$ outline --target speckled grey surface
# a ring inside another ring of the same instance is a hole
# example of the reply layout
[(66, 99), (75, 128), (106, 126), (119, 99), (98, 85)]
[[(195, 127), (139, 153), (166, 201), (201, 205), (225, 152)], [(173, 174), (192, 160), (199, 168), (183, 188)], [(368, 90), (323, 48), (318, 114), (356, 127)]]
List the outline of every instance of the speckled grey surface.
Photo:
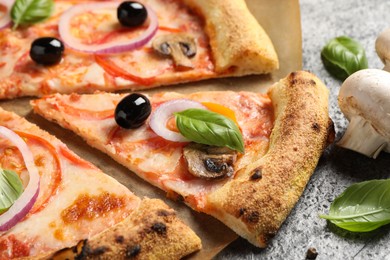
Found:
[[(327, 213), (332, 200), (352, 183), (370, 179), (390, 177), (390, 155), (382, 153), (376, 160), (370, 159), (356, 153), (332, 146), (324, 154), (303, 195), (278, 233), (266, 249), (259, 249), (252, 246), (243, 239), (239, 239), (230, 245), (215, 258), (218, 259), (305, 259), (308, 247), (315, 247), (319, 254), (317, 259), (390, 259), (390, 227), (388, 226), (367, 234), (352, 234), (336, 228), (317, 216), (321, 213)], [(320, 57), (320, 51), (330, 38), (342, 35), (346, 35), (357, 39), (366, 50), (370, 68), (383, 68), (382, 64), (375, 52), (375, 39), (379, 33), (390, 26), (390, 1), (382, 0), (300, 0), (303, 40), (303, 68), (311, 71), (324, 81), (330, 90), (330, 115), (335, 124), (336, 134), (336, 140), (341, 137), (348, 123), (339, 109), (337, 103), (337, 97), (341, 82), (331, 77), (323, 67)]]

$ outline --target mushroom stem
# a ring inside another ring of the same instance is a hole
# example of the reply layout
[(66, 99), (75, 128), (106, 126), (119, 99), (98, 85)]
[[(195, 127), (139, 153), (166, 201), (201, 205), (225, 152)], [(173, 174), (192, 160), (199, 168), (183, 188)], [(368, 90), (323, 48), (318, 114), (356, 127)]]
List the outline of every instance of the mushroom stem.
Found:
[(340, 108), (346, 117), (350, 122), (342, 139), (337, 145), (357, 151), (370, 157), (376, 158), (381, 151), (390, 152), (390, 146), (388, 146), (390, 139), (390, 73), (379, 69), (365, 69), (354, 73), (345, 80), (341, 86), (338, 98)]
[(371, 124), (371, 123), (364, 118), (360, 116), (356, 115), (351, 118), (350, 122), (346, 131), (342, 138), (336, 145), (358, 152), (367, 156), (375, 159), (383, 149), (387, 147), (389, 140), (379, 134)]

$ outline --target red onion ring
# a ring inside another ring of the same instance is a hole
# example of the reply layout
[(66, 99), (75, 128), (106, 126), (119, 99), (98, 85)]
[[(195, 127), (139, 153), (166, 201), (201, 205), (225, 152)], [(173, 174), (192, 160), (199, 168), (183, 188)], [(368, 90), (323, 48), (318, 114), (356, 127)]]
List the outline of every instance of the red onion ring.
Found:
[(142, 46), (149, 42), (154, 36), (158, 29), (158, 20), (157, 16), (154, 11), (150, 8), (146, 6), (147, 11), (149, 19), (149, 26), (142, 34), (135, 38), (123, 43), (106, 43), (98, 45), (89, 45), (78, 42), (72, 35), (70, 31), (70, 21), (75, 15), (89, 11), (98, 9), (117, 8), (120, 3), (114, 2), (107, 3), (101, 2), (103, 3), (96, 3), (80, 4), (73, 7), (69, 9), (61, 15), (59, 22), (59, 32), (60, 36), (64, 42), (68, 47), (77, 51), (88, 53), (103, 54), (110, 54), (124, 52), (133, 50)]
[(30, 150), (27, 145), (22, 138), (11, 130), (5, 127), (0, 126), (0, 137), (7, 139), (13, 143), (17, 147), (21, 153), (25, 163), (27, 169), (29, 173), (29, 181), (24, 191), (21, 195), (8, 210), (0, 216), (0, 231), (3, 232), (8, 230), (14, 226), (27, 215), (33, 206), (37, 198), (39, 193), (39, 189), (40, 177), (38, 170), (35, 165), (33, 156)]
[(184, 99), (177, 99), (166, 102), (162, 104), (152, 113), (150, 121), (150, 126), (153, 131), (158, 135), (164, 138), (164, 139), (176, 142), (189, 142), (189, 140), (179, 133), (170, 130), (166, 127), (168, 120), (172, 117), (173, 113), (182, 111), (191, 108), (208, 109), (200, 103), (192, 100)]
[(0, 30), (2, 30), (10, 26), (12, 22), (11, 16), (10, 15), (12, 6), (14, 2), (14, 0), (2, 0), (3, 3), (0, 4), (1, 5), (5, 6), (7, 9), (5, 14), (0, 19)]

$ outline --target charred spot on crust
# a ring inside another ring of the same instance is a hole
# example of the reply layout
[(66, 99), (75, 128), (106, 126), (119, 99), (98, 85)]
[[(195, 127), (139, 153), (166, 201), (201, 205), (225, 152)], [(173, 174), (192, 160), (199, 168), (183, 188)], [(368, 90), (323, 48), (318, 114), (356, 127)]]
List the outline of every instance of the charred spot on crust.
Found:
[(261, 169), (258, 168), (256, 169), (252, 172), (252, 174), (250, 178), (251, 180), (255, 180), (262, 179), (262, 173)]
[(89, 252), (88, 241), (87, 239), (81, 241), (74, 247), (75, 253), (77, 253), (76, 257), (75, 255), (75, 260), (78, 260), (85, 259)]
[[(74, 248), (65, 248), (60, 250), (56, 252), (51, 256), (50, 257), (51, 260), (67, 259), (71, 259), (75, 257), (76, 250), (75, 248), (77, 247), (72, 247)], [(76, 256), (77, 258), (77, 255)]]
[(329, 118), (328, 121), (329, 119), (329, 124), (327, 130), (328, 135), (327, 140), (327, 144), (332, 144), (334, 142), (335, 138), (335, 134), (334, 125), (333, 121)]
[(136, 245), (132, 246), (128, 246), (126, 249), (125, 254), (125, 258), (127, 258), (127, 259), (136, 257), (140, 252), (141, 250), (141, 246), (139, 245)]
[(166, 217), (167, 216), (176, 215), (174, 214), (176, 213), (165, 210), (159, 210), (157, 213), (158, 216)]
[(247, 210), (248, 209), (242, 208), (240, 208), (238, 213), (238, 217), (240, 217), (244, 215)]
[[(76, 255), (75, 259), (78, 260), (86, 259), (88, 257), (95, 257), (99, 256), (103, 254), (109, 250), (109, 248), (105, 246), (101, 246), (94, 248), (92, 248), (88, 245), (87, 240), (84, 240), (82, 246), (78, 255)], [(79, 245), (78, 243), (77, 248)]]
[[(311, 79), (309, 80), (300, 73), (301, 72), (292, 72), (288, 77), (289, 82), (290, 80), (291, 85), (299, 84), (303, 84), (315, 86), (316, 84), (315, 80)], [(301, 76), (299, 75), (301, 74)]]
[(295, 151), (298, 151), (298, 149), (299, 148), (295, 147), (294, 146), (293, 151), (297, 152)]
[(124, 237), (121, 235), (115, 237), (115, 242), (121, 244), (124, 242)]
[(315, 123), (312, 124), (312, 129), (318, 133), (320, 132), (320, 125), (319, 124), (315, 122)]
[(98, 256), (103, 254), (108, 251), (108, 247), (104, 246), (101, 246), (97, 247), (93, 249), (90, 248), (88, 251), (89, 255), (94, 256)]
[(295, 79), (291, 79), (290, 83), (292, 84), (290, 85), (294, 85), (297, 84), (298, 81)]
[(276, 231), (268, 231), (268, 232), (264, 234), (266, 242), (268, 243), (271, 239), (275, 237), (276, 233)]
[(152, 225), (151, 229), (160, 235), (165, 235), (167, 230), (167, 228), (165, 224), (160, 222), (157, 222)]
[(251, 223), (257, 223), (259, 220), (260, 216), (259, 212), (255, 211), (254, 211), (250, 213), (246, 216), (247, 221)]

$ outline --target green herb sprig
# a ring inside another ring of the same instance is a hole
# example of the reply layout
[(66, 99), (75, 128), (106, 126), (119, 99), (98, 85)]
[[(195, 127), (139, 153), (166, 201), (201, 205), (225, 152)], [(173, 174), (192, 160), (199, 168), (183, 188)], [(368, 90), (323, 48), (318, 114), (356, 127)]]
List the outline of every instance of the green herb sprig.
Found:
[(244, 143), (242, 135), (237, 125), (230, 119), (217, 113), (201, 109), (188, 109), (175, 114), (177, 126), (181, 134), (190, 140), (202, 144), (218, 146), (225, 146), (231, 149), (244, 153)]
[(21, 180), (17, 174), (13, 171), (0, 169), (0, 213), (1, 213), (5, 212), (8, 208), (12, 206), (14, 203), (20, 196), (23, 192), (23, 185)]
[(334, 224), (344, 229), (354, 232), (368, 232), (390, 223), (390, 179), (388, 180), (373, 180), (354, 184), (347, 188), (340, 196), (335, 199), (330, 208), (329, 215), (320, 215), (320, 217), (328, 220)]
[(348, 76), (359, 70), (368, 68), (368, 64), (366, 56), (365, 51), (361, 44), (355, 40), (351, 38), (345, 36), (341, 36), (330, 40), (327, 44), (322, 50), (321, 54), (321, 58), (325, 67), (330, 74), (335, 77), (341, 80), (345, 80)]
[(54, 8), (54, 0), (16, 0), (11, 10), (11, 18), (14, 24), (12, 29), (16, 29), (19, 25), (24, 24), (33, 24), (42, 21), (50, 16)]

